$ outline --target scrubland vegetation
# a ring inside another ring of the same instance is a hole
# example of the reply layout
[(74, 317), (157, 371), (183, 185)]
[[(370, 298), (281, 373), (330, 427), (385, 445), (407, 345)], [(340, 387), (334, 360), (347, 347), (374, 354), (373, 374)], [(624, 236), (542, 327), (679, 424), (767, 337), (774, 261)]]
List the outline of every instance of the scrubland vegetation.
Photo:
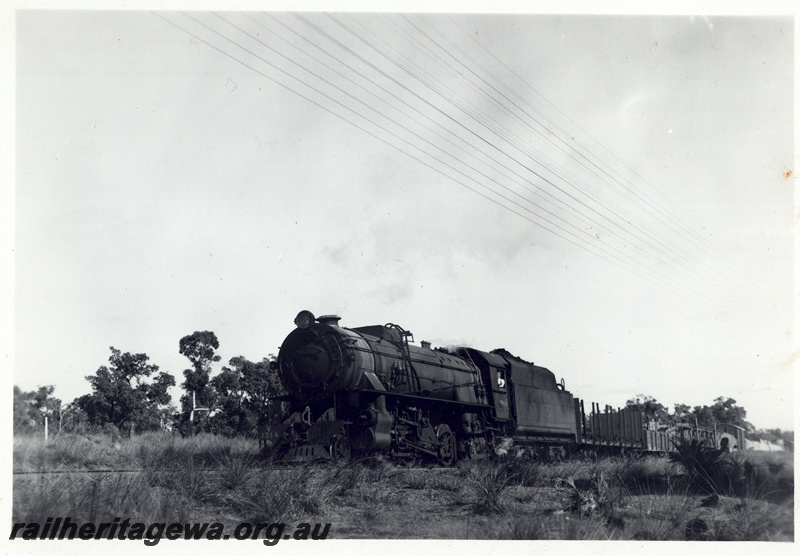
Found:
[[(723, 453), (690, 444), (672, 457), (612, 457), (551, 462), (473, 460), (462, 462), (454, 469), (404, 467), (381, 460), (352, 461), (346, 464), (275, 466), (261, 459), (256, 441), (201, 435), (186, 438), (154, 433), (127, 439), (113, 439), (107, 436), (58, 436), (46, 444), (38, 439), (17, 436), (14, 443), (14, 472), (14, 481), (13, 522), (43, 522), (50, 516), (70, 516), (73, 521), (109, 521), (121, 516), (148, 522), (219, 522), (232, 526), (241, 522), (331, 522), (329, 538), (354, 538), (660, 540), (722, 540), (793, 541), (794, 479), (792, 453)], [(114, 469), (125, 473), (68, 473)], [(35, 471), (62, 471), (40, 475)]]

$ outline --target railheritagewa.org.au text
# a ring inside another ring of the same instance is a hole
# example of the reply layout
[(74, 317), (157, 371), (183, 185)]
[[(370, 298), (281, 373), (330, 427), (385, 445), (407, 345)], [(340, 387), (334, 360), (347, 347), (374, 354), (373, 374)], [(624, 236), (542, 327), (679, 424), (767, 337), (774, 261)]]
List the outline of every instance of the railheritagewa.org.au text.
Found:
[(77, 522), (68, 517), (48, 517), (44, 523), (13, 523), (10, 539), (39, 540), (142, 540), (146, 546), (155, 546), (162, 540), (262, 540), (264, 545), (273, 546), (281, 540), (326, 540), (331, 524), (311, 523), (300, 523), (293, 527), (283, 523), (239, 523), (231, 530), (221, 523), (150, 523), (132, 522), (130, 518), (116, 518), (111, 522)]

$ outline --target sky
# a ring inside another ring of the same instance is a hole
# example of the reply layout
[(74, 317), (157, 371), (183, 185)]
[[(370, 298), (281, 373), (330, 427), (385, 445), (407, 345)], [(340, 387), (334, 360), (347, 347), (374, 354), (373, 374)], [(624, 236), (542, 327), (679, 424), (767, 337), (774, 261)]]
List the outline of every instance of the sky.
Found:
[(97, 11), (17, 11), (13, 276), (13, 382), (24, 390), (53, 384), (56, 396), (67, 402), (90, 391), (86, 377), (108, 363), (109, 347), (141, 354), (180, 381), (189, 362), (177, 352), (180, 337), (209, 329), (219, 337), (221, 365), (239, 355), (255, 361), (277, 352), (300, 310), (340, 315), (342, 327), (394, 322), (436, 345), (468, 345), (486, 351), (500, 347), (552, 370), (576, 397), (617, 407), (641, 393), (665, 404), (710, 405), (719, 396), (735, 398), (755, 427), (793, 429), (794, 369), (794, 20), (788, 16), (396, 14)]

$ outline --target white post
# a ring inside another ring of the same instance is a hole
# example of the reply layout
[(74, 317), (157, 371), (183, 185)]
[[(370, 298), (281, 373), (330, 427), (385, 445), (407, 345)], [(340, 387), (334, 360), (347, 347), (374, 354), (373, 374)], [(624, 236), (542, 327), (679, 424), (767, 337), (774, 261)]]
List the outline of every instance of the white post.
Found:
[(208, 408), (196, 407), (196, 394), (197, 393), (193, 392), (193, 400), (192, 409), (190, 413), (190, 423), (191, 421), (193, 425), (194, 423), (194, 419), (195, 411), (210, 411), (210, 409)]
[(45, 412), (44, 419), (44, 437), (45, 443), (48, 442), (48, 416)]

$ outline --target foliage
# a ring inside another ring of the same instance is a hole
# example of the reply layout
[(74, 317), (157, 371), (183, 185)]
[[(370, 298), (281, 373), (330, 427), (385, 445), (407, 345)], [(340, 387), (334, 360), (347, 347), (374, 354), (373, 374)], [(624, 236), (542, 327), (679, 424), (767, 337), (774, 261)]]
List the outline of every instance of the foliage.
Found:
[(486, 459), (482, 460), (468, 460), (460, 462), (458, 471), (461, 479), (461, 489), (455, 493), (454, 498), (476, 515), (488, 515), (505, 513), (508, 509), (504, 501), (504, 492), (510, 487), (530, 481), (535, 482), (537, 465), (512, 459), (500, 462)]
[(615, 519), (618, 510), (624, 502), (624, 497), (621, 489), (610, 483), (603, 472), (599, 472), (589, 480), (577, 480), (573, 478), (564, 479), (564, 485), (569, 488), (569, 498), (567, 510), (576, 513), (581, 516), (599, 516), (608, 519)]
[(715, 541), (756, 541), (785, 540), (785, 532), (790, 529), (793, 516), (789, 508), (790, 504), (783, 504), (776, 507), (765, 503), (749, 499), (744, 499), (733, 505), (725, 508), (716, 514), (710, 524), (709, 536)]
[(674, 404), (674, 412), (669, 416), (667, 408), (651, 396), (640, 394), (626, 402), (626, 408), (638, 409), (648, 420), (680, 422), (696, 424), (701, 427), (712, 427), (716, 424), (731, 424), (741, 427), (751, 433), (755, 430), (753, 426), (745, 420), (746, 416), (746, 410), (738, 405), (734, 398), (717, 397), (712, 405), (699, 405), (692, 407), (686, 404), (680, 403)]
[(738, 406), (736, 400), (732, 398), (719, 397), (714, 400), (714, 404), (710, 406), (695, 406), (685, 420), (690, 422), (695, 420), (699, 426), (706, 427), (712, 427), (715, 423), (724, 424), (730, 424), (739, 426), (749, 431), (753, 430), (752, 425), (745, 420), (747, 412), (744, 408)]
[[(15, 472), (25, 472), (45, 470), (90, 470), (116, 468), (120, 469), (139, 468), (138, 464), (134, 461), (135, 453), (130, 444), (121, 445), (108, 435), (102, 434), (84, 435), (63, 432), (52, 436), (46, 444), (40, 434), (34, 437), (20, 436), (14, 438), (13, 451), (13, 467)], [(152, 442), (154, 433), (148, 433), (142, 437)]]
[(223, 367), (222, 372), (211, 379), (211, 385), (217, 394), (217, 403), (218, 411), (212, 418), (212, 424), (218, 431), (228, 435), (254, 432), (256, 427), (269, 421), (279, 422), (282, 416), (280, 411), (272, 411), (271, 400), (276, 397), (285, 394), (274, 366), (274, 356), (266, 357), (260, 362), (252, 362), (241, 356), (232, 358), (229, 362), (230, 367)]
[(15, 481), (12, 521), (16, 522), (44, 524), (48, 518), (55, 516), (68, 516), (72, 522), (111, 522), (119, 516), (130, 516), (147, 523), (164, 522), (181, 522), (186, 520), (188, 506), (185, 500), (161, 489), (154, 489), (141, 474), (101, 474), (95, 475), (75, 474), (56, 474), (39, 477), (24, 477)]
[(691, 417), (691, 407), (685, 404), (679, 403), (674, 405), (674, 409), (673, 418), (678, 422), (693, 422), (694, 417)]
[(676, 446), (676, 451), (670, 454), (670, 460), (678, 463), (685, 469), (690, 481), (690, 487), (697, 492), (719, 496), (735, 496), (751, 499), (762, 499), (782, 503), (793, 498), (794, 488), (793, 467), (780, 460), (771, 461), (759, 455), (740, 452), (729, 453), (704, 445), (696, 440), (684, 442)]
[(667, 408), (651, 396), (640, 394), (626, 402), (626, 409), (638, 409), (644, 416), (647, 421), (655, 420), (659, 421), (667, 419)]
[[(109, 424), (120, 430), (130, 430), (131, 425), (138, 431), (159, 429), (163, 420), (169, 413), (168, 404), (172, 401), (167, 389), (175, 384), (174, 376), (159, 371), (158, 365), (148, 364), (149, 357), (143, 353), (137, 354), (123, 353), (111, 346), (110, 367), (101, 366), (95, 374), (85, 378), (90, 382), (93, 392), (75, 400), (75, 405), (83, 411), (91, 424), (102, 426)], [(153, 378), (148, 383), (144, 378)]]
[(705, 427), (712, 427), (714, 423), (714, 417), (710, 407), (706, 405), (707, 406), (695, 406), (691, 412), (691, 419), (688, 421), (694, 420), (698, 426)]
[(715, 403), (711, 406), (711, 411), (714, 418), (715, 422), (720, 423), (737, 425), (746, 429), (751, 428), (745, 419), (747, 413), (745, 409), (736, 405), (736, 399), (730, 398), (719, 397), (714, 400)]
[(15, 434), (30, 433), (43, 426), (43, 418), (46, 411), (54, 419), (59, 419), (62, 409), (62, 404), (61, 400), (52, 396), (55, 387), (51, 385), (39, 387), (37, 391), (24, 392), (15, 384), (13, 391), (13, 429)]
[[(256, 440), (204, 434), (183, 438), (156, 431), (114, 441), (106, 435), (60, 435), (46, 444), (40, 437), (14, 438), (14, 471), (59, 470), (142, 469), (137, 473), (55, 473), (44, 475), (15, 475), (13, 509), (14, 520), (42, 522), (53, 515), (71, 515), (75, 521), (111, 521), (122, 512), (144, 522), (203, 521), (212, 514), (228, 528), (242, 522), (332, 522), (332, 538), (465, 538), (478, 539), (683, 540), (687, 536), (711, 540), (793, 541), (793, 463), (790, 454), (721, 453), (720, 458), (729, 477), (750, 476), (752, 485), (735, 497), (692, 492), (679, 465), (662, 458), (603, 457), (590, 461), (538, 462), (515, 458), (506, 461), (464, 460), (457, 469), (407, 468), (376, 459), (324, 465), (273, 466), (260, 459)], [(637, 481), (663, 475), (668, 488), (632, 488)], [(782, 485), (789, 488), (780, 500), (769, 495)]]
[(717, 494), (728, 494), (730, 486), (726, 484), (721, 456), (724, 451), (704, 444), (695, 438), (688, 442), (682, 442), (675, 446), (676, 451), (669, 454), (670, 460), (684, 467), (690, 479), (692, 486), (706, 493)]
[(196, 414), (196, 422), (199, 421), (198, 430), (208, 429), (208, 414), (215, 409), (217, 400), (216, 392), (210, 382), (211, 364), (220, 360), (220, 356), (216, 355), (215, 350), (219, 348), (219, 343), (215, 334), (210, 331), (197, 331), (192, 334), (182, 337), (179, 342), (179, 353), (187, 357), (192, 365), (192, 369), (187, 369), (183, 371), (185, 379), (182, 385), (185, 393), (180, 400), (184, 420), (188, 420), (194, 406), (208, 409), (203, 416)]

